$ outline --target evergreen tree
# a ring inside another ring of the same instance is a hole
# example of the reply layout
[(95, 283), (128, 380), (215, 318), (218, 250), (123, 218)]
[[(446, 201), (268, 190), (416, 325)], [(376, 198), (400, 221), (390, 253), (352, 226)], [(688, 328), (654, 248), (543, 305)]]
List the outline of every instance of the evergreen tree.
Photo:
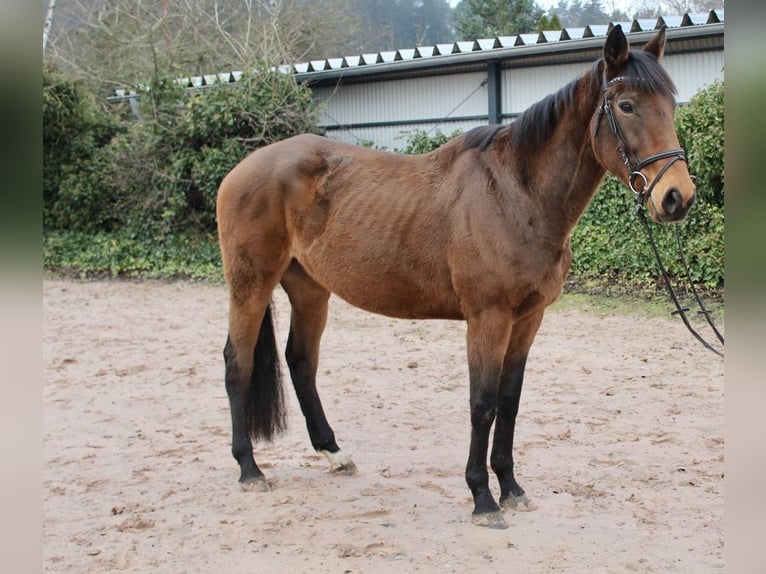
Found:
[(348, 54), (400, 49), (452, 41), (453, 35), (450, 24), (451, 10), (447, 0), (353, 0), (351, 5), (358, 18), (358, 27), (356, 31), (355, 40), (349, 47)]
[(614, 18), (620, 15), (618, 11), (611, 15), (604, 11), (601, 0), (571, 0), (571, 2), (564, 0), (560, 0), (558, 5), (548, 12), (559, 15), (561, 27), (566, 27), (583, 26), (597, 24), (605, 24), (611, 21), (624, 18)]
[(532, 32), (536, 30), (538, 22), (544, 11), (537, 6), (534, 0), (463, 0), (456, 6), (453, 16), (456, 33), (459, 39), (491, 38), (496, 36), (509, 35)]

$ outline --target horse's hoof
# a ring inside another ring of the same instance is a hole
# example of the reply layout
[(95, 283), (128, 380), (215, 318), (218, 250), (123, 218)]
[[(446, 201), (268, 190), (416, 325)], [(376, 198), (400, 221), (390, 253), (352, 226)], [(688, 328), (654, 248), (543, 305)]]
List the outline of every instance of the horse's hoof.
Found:
[(357, 473), (357, 469), (351, 458), (341, 451), (339, 450), (334, 453), (327, 451), (319, 451), (326, 456), (330, 464), (329, 473), (334, 474), (352, 476)]
[(259, 477), (246, 479), (240, 481), (240, 486), (244, 492), (270, 492), (271, 489), (264, 476)]
[(522, 494), (519, 496), (509, 495), (500, 499), (500, 504), (502, 508), (508, 510), (521, 511), (523, 512), (536, 510), (537, 507), (530, 501), (526, 494)]
[(501, 511), (495, 511), (491, 512), (476, 514), (477, 513), (472, 514), (472, 523), (478, 526), (491, 528), (494, 529), (507, 529), (508, 527)]
[(357, 466), (350, 460), (342, 464), (331, 468), (330, 471), (331, 474), (341, 475), (348, 476), (353, 476), (357, 474)]

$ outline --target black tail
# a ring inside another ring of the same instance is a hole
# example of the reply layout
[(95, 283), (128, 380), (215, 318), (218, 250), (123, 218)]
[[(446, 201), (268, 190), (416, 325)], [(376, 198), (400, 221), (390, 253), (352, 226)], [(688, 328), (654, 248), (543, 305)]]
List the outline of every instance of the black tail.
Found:
[(254, 351), (254, 364), (248, 391), (247, 406), (247, 421), (250, 434), (253, 439), (271, 440), (286, 429), (286, 421), (281, 371), (274, 330), (271, 308), (271, 303), (266, 308), (261, 325), (257, 342)]

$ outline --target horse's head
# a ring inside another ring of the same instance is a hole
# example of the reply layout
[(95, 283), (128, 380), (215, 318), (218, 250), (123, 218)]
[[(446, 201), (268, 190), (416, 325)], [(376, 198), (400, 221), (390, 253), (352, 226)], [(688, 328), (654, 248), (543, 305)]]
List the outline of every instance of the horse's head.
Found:
[(684, 218), (696, 197), (695, 186), (688, 172), (684, 152), (681, 148), (674, 128), (675, 88), (670, 78), (658, 62), (662, 58), (666, 39), (664, 26), (642, 50), (631, 52), (621, 28), (618, 24), (609, 33), (603, 51), (602, 74), (602, 100), (598, 110), (594, 115), (591, 132), (593, 148), (600, 163), (610, 172), (618, 177), (635, 192), (641, 203), (647, 206), (650, 216), (657, 222), (677, 221)]

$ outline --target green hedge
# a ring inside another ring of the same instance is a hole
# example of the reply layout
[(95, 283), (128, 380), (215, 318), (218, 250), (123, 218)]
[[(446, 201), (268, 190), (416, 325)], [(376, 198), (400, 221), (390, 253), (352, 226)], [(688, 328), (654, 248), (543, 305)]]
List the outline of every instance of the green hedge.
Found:
[(74, 276), (79, 278), (100, 277), (137, 277), (170, 279), (177, 278), (200, 279), (218, 281), (222, 279), (220, 254), (216, 234), (176, 234), (147, 238), (145, 234), (137, 234), (129, 230), (88, 233), (79, 231), (49, 232), (44, 236), (43, 255), (46, 269), (65, 276)]
[[(579, 280), (598, 280), (603, 283), (632, 284), (636, 287), (648, 287), (656, 284), (659, 273), (645, 230), (635, 213), (636, 204), (632, 192), (614, 177), (608, 177), (573, 231), (571, 243), (574, 254), (571, 273)], [(692, 278), (695, 282), (708, 288), (722, 287), (724, 276), (724, 217), (723, 208), (700, 199), (685, 220), (677, 224), (650, 224), (665, 266), (671, 275), (680, 276), (684, 274), (683, 264), (677, 253), (676, 239), (674, 226), (678, 225)]]
[[(54, 213), (60, 202), (67, 202), (66, 194), (73, 183), (93, 172), (95, 159), (116, 134), (123, 129), (119, 119), (98, 106), (94, 95), (86, 90), (82, 83), (65, 77), (48, 65), (43, 65), (43, 93), (42, 104), (43, 126), (43, 219), (44, 229), (67, 226), (68, 220), (58, 220), (59, 214)], [(83, 204), (85, 214), (91, 210)]]

